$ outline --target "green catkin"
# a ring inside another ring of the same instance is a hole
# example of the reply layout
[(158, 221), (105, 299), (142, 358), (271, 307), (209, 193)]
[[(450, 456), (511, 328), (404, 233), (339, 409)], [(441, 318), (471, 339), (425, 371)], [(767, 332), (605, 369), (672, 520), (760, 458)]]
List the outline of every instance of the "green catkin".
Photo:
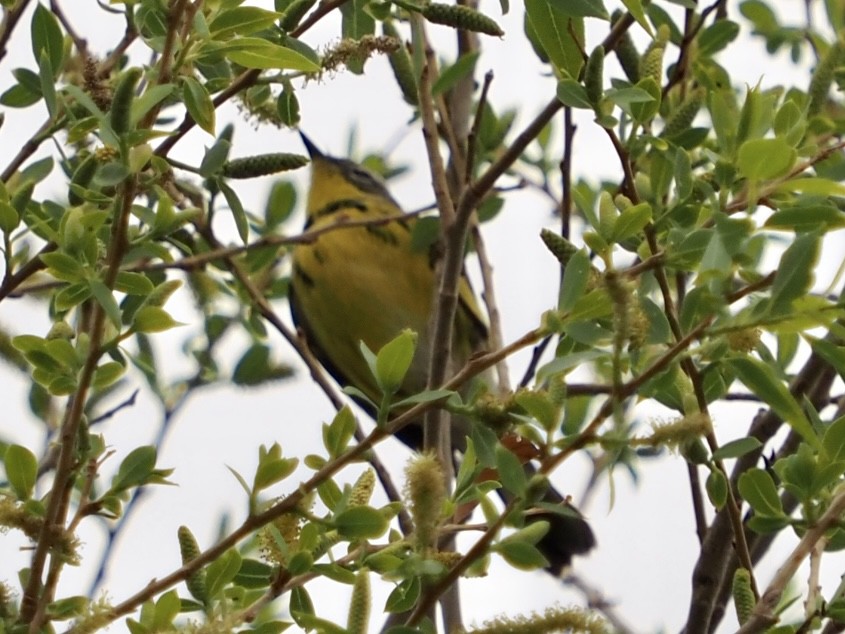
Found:
[(143, 74), (141, 68), (133, 67), (125, 72), (116, 86), (111, 104), (110, 117), (111, 128), (116, 134), (121, 135), (129, 131), (131, 120), (131, 108), (135, 93), (135, 89)]
[(829, 93), (837, 66), (839, 66), (843, 51), (842, 43), (837, 40), (820, 60), (813, 72), (808, 90), (809, 98), (808, 115), (812, 116), (820, 113)]
[(606, 237), (612, 234), (615, 224), (619, 214), (614, 203), (612, 195), (606, 191), (602, 191), (599, 196), (599, 202), (598, 206), (599, 212), (599, 233), (602, 237)]
[(307, 164), (308, 160), (305, 156), (289, 153), (271, 153), (235, 159), (226, 162), (222, 169), (222, 175), (227, 178), (240, 179), (254, 178), (300, 168)]
[(752, 615), (756, 602), (751, 585), (751, 579), (750, 572), (744, 568), (738, 568), (734, 574), (732, 585), (732, 594), (738, 621), (740, 625), (745, 624)]
[(350, 601), (350, 606), (347, 619), (347, 632), (350, 634), (365, 634), (368, 630), (371, 605), (371, 598), (369, 570), (364, 567), (358, 571), (353, 585), (352, 594)]
[(433, 546), (436, 540), (436, 530), (439, 524), (443, 506), (447, 495), (444, 476), (440, 463), (433, 454), (422, 454), (411, 460), (406, 469), (406, 497), (410, 501), (409, 508), (415, 526), (414, 539), (416, 548), (421, 551), (428, 549)]
[(706, 92), (703, 88), (698, 88), (691, 93), (679, 107), (672, 112), (667, 121), (662, 133), (663, 137), (671, 137), (687, 130), (691, 125), (697, 114), (703, 105)]
[(655, 38), (651, 43), (642, 56), (640, 62), (639, 71), (640, 79), (651, 78), (660, 86), (663, 68), (663, 60), (670, 33), (669, 29), (667, 25), (661, 25), (658, 30)]
[[(89, 185), (98, 167), (98, 162), (97, 158), (94, 154), (90, 154), (77, 167), (72, 176), (70, 184), (85, 188)], [(68, 198), (71, 205), (78, 205), (83, 203), (84, 199), (70, 188)]]
[(578, 249), (567, 239), (552, 231), (547, 229), (543, 229), (540, 234), (542, 240), (551, 253), (557, 258), (561, 265), (565, 266)]
[(420, 13), (430, 22), (495, 36), (503, 36), (504, 32), (495, 21), (479, 11), (463, 5), (455, 5), (433, 2), (426, 5)]
[(418, 106), (418, 87), (411, 59), (406, 47), (402, 44), (402, 40), (398, 31), (395, 27), (392, 22), (386, 21), (382, 23), (382, 28), (384, 35), (395, 38), (400, 44), (396, 51), (388, 55), (388, 59), (404, 99), (409, 105)]
[[(180, 526), (177, 531), (181, 557), (183, 565), (187, 564), (196, 558), (201, 552), (197, 542), (190, 529), (185, 526)], [(206, 574), (204, 569), (201, 568), (189, 576), (186, 580), (186, 585), (190, 593), (194, 598), (203, 603), (207, 602)]]
[(360, 506), (368, 504), (375, 487), (375, 472), (371, 469), (367, 469), (358, 478), (352, 488), (349, 500), (349, 506)]
[(598, 110), (603, 93), (603, 69), (605, 54), (604, 46), (597, 46), (590, 55), (586, 64), (584, 77), (586, 93), (590, 103), (594, 109)]
[(305, 15), (315, 4), (317, 0), (294, 0), (286, 9), (279, 23), (281, 28), (287, 32), (294, 30)]
[[(618, 40), (614, 49), (617, 58), (626, 76), (631, 83), (636, 84), (640, 78), (640, 67), (641, 57), (628, 31), (626, 31)], [(623, 14), (622, 10), (615, 10), (611, 19), (612, 25), (615, 25), (622, 18)]]

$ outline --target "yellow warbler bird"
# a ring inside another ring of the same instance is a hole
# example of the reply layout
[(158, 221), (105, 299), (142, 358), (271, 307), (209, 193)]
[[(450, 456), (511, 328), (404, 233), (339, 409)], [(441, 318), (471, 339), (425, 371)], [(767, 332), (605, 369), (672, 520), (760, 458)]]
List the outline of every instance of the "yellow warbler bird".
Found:
[[(354, 225), (322, 233), (312, 242), (299, 244), (294, 247), (290, 300), (293, 318), (320, 362), (339, 383), (356, 387), (375, 403), (382, 397), (359, 347), (362, 341), (373, 351), (377, 351), (406, 328), (418, 333), (417, 349), (399, 395), (412, 395), (425, 389), (430, 347), (427, 334), (435, 296), (434, 262), (428, 250), (414, 249), (410, 235), (415, 219), (406, 216), (378, 177), (353, 161), (324, 155), (304, 134), (302, 138), (313, 162), (307, 206), (306, 231), (350, 223)], [(556, 574), (570, 562), (572, 555), (589, 551), (595, 543), (591, 528), (567, 505), (568, 514), (549, 513), (543, 516), (552, 526), (538, 545), (550, 563), (549, 569)], [(459, 286), (459, 303), (455, 319), (452, 356), (457, 369), (475, 352), (484, 348), (487, 336), (486, 323), (467, 280), (462, 279)], [(408, 425), (398, 435), (403, 442), (418, 450), (423, 445), (420, 425)], [(466, 422), (462, 420), (460, 432), (453, 434), (455, 449), (465, 448)], [(560, 504), (564, 498), (551, 489), (543, 501)], [(354, 226), (356, 221), (395, 218), (382, 223)]]

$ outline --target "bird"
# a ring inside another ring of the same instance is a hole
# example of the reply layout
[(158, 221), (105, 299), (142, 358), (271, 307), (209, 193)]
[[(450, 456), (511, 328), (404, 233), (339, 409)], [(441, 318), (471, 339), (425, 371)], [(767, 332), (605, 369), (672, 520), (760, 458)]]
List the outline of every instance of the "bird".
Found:
[[(341, 386), (354, 386), (372, 402), (380, 402), (380, 391), (359, 346), (363, 342), (372, 352), (378, 350), (406, 328), (418, 333), (416, 351), (398, 396), (412, 395), (425, 389), (430, 345), (427, 334), (435, 300), (436, 264), (430, 247), (419, 248), (411, 241), (415, 217), (405, 214), (379, 177), (358, 163), (325, 154), (304, 134), (300, 134), (311, 160), (311, 178), (306, 205), (305, 231), (326, 229), (340, 223), (355, 225), (319, 233), (315, 239), (298, 243), (293, 247), (289, 302), (293, 320), (316, 358)], [(557, 576), (570, 565), (573, 555), (586, 554), (597, 543), (588, 522), (552, 487), (545, 494), (544, 502), (566, 505), (566, 514), (546, 513), (540, 517), (550, 522), (550, 529), (537, 545), (549, 563), (548, 570)], [(452, 358), (457, 369), (474, 353), (483, 350), (488, 338), (486, 321), (467, 278), (462, 275), (458, 287), (458, 302), (453, 329)], [(409, 424), (395, 435), (413, 450), (422, 450), (423, 441), (422, 424)], [(453, 448), (459, 452), (466, 447), (468, 421), (453, 418)], [(354, 224), (369, 219), (384, 220), (373, 224)], [(373, 414), (373, 407), (363, 403), (364, 409)]]

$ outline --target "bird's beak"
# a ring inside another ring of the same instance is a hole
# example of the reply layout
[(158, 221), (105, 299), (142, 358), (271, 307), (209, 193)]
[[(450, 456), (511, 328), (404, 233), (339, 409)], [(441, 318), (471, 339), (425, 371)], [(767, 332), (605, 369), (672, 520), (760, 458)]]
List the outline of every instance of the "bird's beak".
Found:
[(311, 159), (317, 159), (322, 158), (325, 156), (317, 147), (304, 133), (300, 131), (300, 135), (305, 146), (308, 152)]

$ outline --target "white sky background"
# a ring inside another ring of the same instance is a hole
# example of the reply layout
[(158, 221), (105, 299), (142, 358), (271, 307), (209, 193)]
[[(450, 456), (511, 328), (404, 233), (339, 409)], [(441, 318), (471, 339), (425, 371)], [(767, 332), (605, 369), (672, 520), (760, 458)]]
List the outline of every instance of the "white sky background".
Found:
[[(222, 513), (231, 515), (230, 527), (242, 521), (246, 508), (245, 494), (225, 466), (230, 466), (251, 480), (259, 445), (280, 442), (289, 457), (322, 451), (319, 421), (332, 418), (332, 407), (302, 370), (298, 379), (251, 391), (216, 387), (199, 393), (177, 417), (159, 456), (159, 466), (176, 468), (172, 479), (180, 486), (150, 488), (121, 537), (104, 588), (116, 603), (179, 566), (176, 527), (188, 524), (204, 548), (212, 543)], [(697, 552), (685, 462), (672, 456), (640, 463), (638, 485), (621, 469), (613, 477), (613, 490), (605, 479), (585, 511), (600, 543), (590, 556), (576, 560), (576, 572), (616, 604), (618, 613), (636, 632), (675, 631), (684, 623), (688, 605), (691, 571)], [(325, 152), (340, 155), (346, 151), (349, 129), (356, 128), (360, 154), (398, 141), (391, 159), (412, 165), (412, 172), (390, 184), (395, 197), (408, 209), (429, 203), (432, 198), (419, 124), (407, 125), (412, 113), (399, 97), (386, 60), (369, 61), (365, 77), (341, 72), (321, 83), (297, 84), (303, 117), (301, 126)], [(529, 193), (510, 196), (504, 212), (483, 230), (492, 257), (507, 342), (535, 326), (536, 317), (555, 296), (559, 268), (537, 239), (541, 226), (555, 226), (546, 199)], [(522, 35), (522, 3), (514, 2), (509, 15), (499, 16), (497, 3), (487, 0), (481, 8), (498, 20), (508, 34), (503, 39), (485, 38), (477, 76), (495, 68), (490, 100), (499, 111), (512, 105), (524, 111), (513, 129), (517, 131), (551, 98), (555, 88)], [(543, 573), (516, 573), (496, 564), (487, 578), (462, 581), (466, 622), (472, 624), (499, 613), (522, 613), (556, 603), (583, 603), (583, 599)], [(125, 394), (112, 397), (115, 405), (136, 386), (142, 388), (138, 404), (100, 427), (116, 454), (102, 469), (105, 483), (131, 448), (154, 441), (160, 418), (139, 377), (130, 377)], [(808, 75), (796, 72), (786, 57), (769, 58), (759, 40), (746, 39), (725, 62), (736, 84), (804, 85)], [(40, 451), (44, 437), (25, 409), (26, 384), (0, 366), (0, 394), (8, 413), (0, 422), (0, 437)], [(279, 151), (304, 152), (295, 132), (266, 127), (256, 131), (229, 105), (218, 110), (218, 129), (231, 120), (236, 126), (232, 157)], [(605, 137), (582, 111), (578, 123), (575, 175), (596, 181), (603, 176), (618, 178), (618, 164)], [(119, 19), (101, 23), (105, 15), (92, 0), (72, 0), (63, 7), (95, 53), (103, 53), (119, 39), (123, 26)], [(59, 594), (86, 594), (105, 533), (94, 519), (83, 526), (85, 567), (67, 570)], [(22, 299), (0, 303), (0, 324), (14, 334), (45, 334), (48, 328), (42, 307)], [(22, 111), (7, 110), (0, 140), (7, 160), (45, 118), (41, 105)], [(350, 588), (332, 583), (308, 584), (319, 615), (344, 624)], [(0, 90), (9, 85), (12, 67), (34, 67), (28, 39), (29, 13), (13, 38), (11, 54), (0, 65)], [(29, 553), (17, 550), (25, 543), (14, 531), (0, 538), (0, 579), (16, 585), (17, 570), (28, 563)], [(588, 475), (586, 460), (576, 456), (555, 475), (560, 489), (578, 498)], [(180, 350), (187, 333), (176, 330), (156, 338), (162, 351), (174, 350), (163, 369), (170, 377), (179, 377), (185, 367)], [(738, 414), (736, 408), (716, 413), (717, 433), (724, 442), (745, 431), (753, 407)], [(211, 137), (195, 128), (170, 155), (196, 165)], [(246, 207), (261, 213), (271, 180), (236, 183)], [(335, 38), (340, 20), (332, 19), (306, 33), (303, 41), (318, 48)], [(399, 473), (409, 453), (398, 443), (389, 440), (378, 453)], [(827, 594), (838, 584), (843, 558), (829, 556), (823, 561)], [(780, 14), (799, 24), (805, 7), (801, 0), (778, 2)], [(194, 321), (188, 297), (167, 304), (179, 321)], [(278, 360), (295, 363), (294, 354), (274, 332), (269, 339)], [(606, 23), (588, 19), (588, 50), (606, 34)], [(54, 182), (38, 187), (36, 198), (62, 197), (65, 185)], [(759, 578), (764, 587), (782, 557), (770, 554)], [(528, 357), (525, 353), (511, 360), (512, 380), (519, 380)], [(446, 28), (431, 27), (429, 31), (451, 45), (451, 35)], [(796, 542), (792, 535), (779, 540), (781, 554)], [(720, 631), (730, 631), (736, 625), (731, 610)], [(362, 467), (346, 469), (343, 476), (352, 481)], [(241, 341), (230, 348), (233, 361), (244, 348)], [(735, 2), (730, 4), (731, 17), (740, 20)], [(386, 594), (375, 598), (376, 616)], [(304, 184), (306, 169), (292, 177)], [(287, 319), (287, 306), (279, 304), (278, 313)], [(41, 155), (52, 151), (51, 143), (45, 143)], [(271, 1), (256, 3), (272, 9)]]

